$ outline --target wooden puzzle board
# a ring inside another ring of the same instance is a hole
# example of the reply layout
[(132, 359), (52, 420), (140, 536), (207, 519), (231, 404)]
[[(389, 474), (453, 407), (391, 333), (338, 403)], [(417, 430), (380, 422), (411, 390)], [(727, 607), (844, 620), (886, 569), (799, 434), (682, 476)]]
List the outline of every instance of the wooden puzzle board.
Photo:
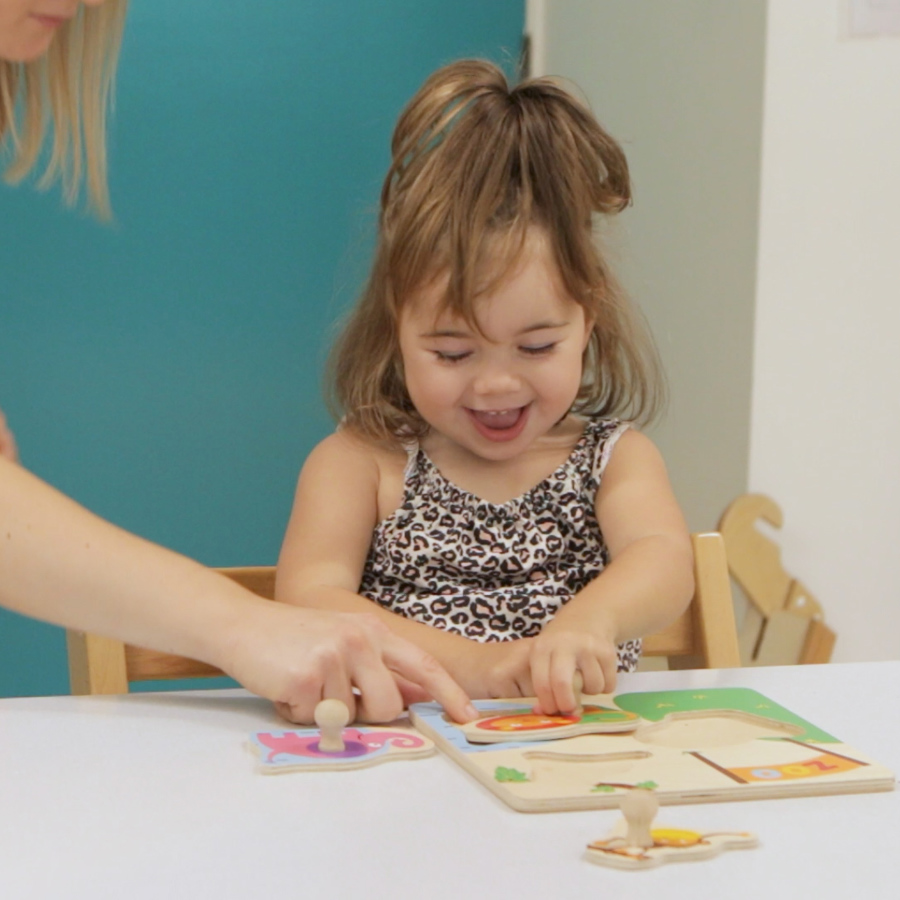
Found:
[[(613, 703), (643, 719), (631, 733), (585, 735), (559, 740), (480, 744), (470, 743), (437, 703), (415, 704), (410, 709), (412, 721), (420, 731), (513, 809), (529, 812), (616, 808), (623, 792), (637, 786), (653, 788), (661, 804), (723, 801), (893, 790), (896, 777), (890, 770), (757, 692), (743, 687), (583, 697), (584, 702)], [(476, 701), (477, 709), (508, 715), (514, 710), (530, 712), (531, 699)]]

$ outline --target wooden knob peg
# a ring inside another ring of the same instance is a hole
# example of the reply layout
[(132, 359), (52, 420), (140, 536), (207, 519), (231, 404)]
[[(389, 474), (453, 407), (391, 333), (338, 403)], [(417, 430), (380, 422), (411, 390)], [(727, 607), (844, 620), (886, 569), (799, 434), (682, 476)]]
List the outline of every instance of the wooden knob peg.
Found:
[(653, 846), (653, 840), (651, 832), (651, 826), (658, 810), (658, 799), (653, 791), (642, 789), (632, 789), (623, 796), (619, 806), (627, 824), (626, 845), (632, 847), (648, 848)]
[(342, 736), (343, 728), (348, 724), (350, 717), (348, 708), (343, 702), (335, 699), (326, 699), (317, 704), (314, 713), (314, 720), (320, 731), (320, 738), (318, 744), (319, 751), (329, 753), (339, 753), (345, 751), (345, 746)]

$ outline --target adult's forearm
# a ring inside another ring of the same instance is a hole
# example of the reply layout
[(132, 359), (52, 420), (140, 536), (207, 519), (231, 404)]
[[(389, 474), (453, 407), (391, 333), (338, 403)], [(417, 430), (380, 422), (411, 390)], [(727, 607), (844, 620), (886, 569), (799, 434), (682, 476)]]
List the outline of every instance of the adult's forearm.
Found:
[(324, 690), (347, 703), (352, 712), (374, 721), (390, 721), (404, 706), (396, 674), (425, 690), (461, 722), (475, 715), (465, 694), (437, 662), (366, 617), (341, 616), (291, 608), (259, 598), (213, 570), (110, 525), (19, 467), (0, 459), (0, 605), (52, 623), (121, 639), (126, 642), (201, 660), (222, 668), (252, 691), (275, 701), (292, 721), (310, 722)]
[(63, 626), (119, 638), (125, 641), (199, 659), (219, 665), (224, 633), (231, 628), (252, 596), (222, 576), (189, 559), (129, 533), (96, 516), (23, 469), (0, 458), (0, 604), (20, 613)]

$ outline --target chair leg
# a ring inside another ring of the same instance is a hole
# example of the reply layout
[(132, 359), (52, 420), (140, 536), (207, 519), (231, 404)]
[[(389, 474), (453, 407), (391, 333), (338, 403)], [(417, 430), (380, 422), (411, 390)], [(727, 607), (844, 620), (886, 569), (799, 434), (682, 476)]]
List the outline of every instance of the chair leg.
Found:
[(128, 693), (128, 684), (124, 645), (121, 641), (73, 630), (67, 630), (66, 634), (68, 654), (71, 693), (75, 695), (118, 694)]

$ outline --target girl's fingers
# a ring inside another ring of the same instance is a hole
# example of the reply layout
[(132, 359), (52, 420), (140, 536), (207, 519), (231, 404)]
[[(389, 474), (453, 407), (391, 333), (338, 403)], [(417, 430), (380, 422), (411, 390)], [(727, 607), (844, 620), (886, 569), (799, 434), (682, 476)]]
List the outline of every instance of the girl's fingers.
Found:
[(573, 681), (577, 667), (575, 654), (570, 650), (557, 649), (549, 654), (542, 654), (533, 661), (532, 674), (537, 702), (534, 709), (537, 714), (551, 715), (557, 713), (570, 713), (576, 708), (576, 702)]
[(578, 706), (573, 685), (575, 673), (578, 669), (576, 656), (570, 652), (561, 652), (554, 655), (551, 660), (550, 671), (550, 677), (554, 706), (552, 711), (558, 711), (562, 713), (571, 713)]
[(574, 683), (575, 673), (580, 672), (583, 692), (589, 694), (611, 693), (615, 689), (617, 661), (616, 652), (596, 653), (583, 649), (577, 653), (567, 648), (557, 648), (549, 653), (537, 649), (532, 658), (531, 673), (536, 697), (535, 712), (540, 714), (571, 713), (578, 705)]
[(578, 667), (581, 673), (583, 686), (583, 692), (586, 694), (597, 694), (606, 693), (606, 679), (601, 665), (596, 657), (590, 654), (587, 654), (579, 657), (578, 662)]
[(618, 655), (614, 648), (613, 652), (600, 659), (600, 664), (602, 671), (604, 684), (603, 693), (613, 693), (616, 687), (618, 666)]
[(539, 644), (530, 658), (530, 673), (533, 691), (536, 701), (534, 708), (536, 714), (550, 714), (555, 712), (555, 702), (550, 677), (550, 654), (541, 651)]
[(530, 697), (535, 695), (535, 689), (530, 671), (526, 670), (519, 673), (514, 682), (514, 685), (517, 692), (514, 696), (523, 697)]

